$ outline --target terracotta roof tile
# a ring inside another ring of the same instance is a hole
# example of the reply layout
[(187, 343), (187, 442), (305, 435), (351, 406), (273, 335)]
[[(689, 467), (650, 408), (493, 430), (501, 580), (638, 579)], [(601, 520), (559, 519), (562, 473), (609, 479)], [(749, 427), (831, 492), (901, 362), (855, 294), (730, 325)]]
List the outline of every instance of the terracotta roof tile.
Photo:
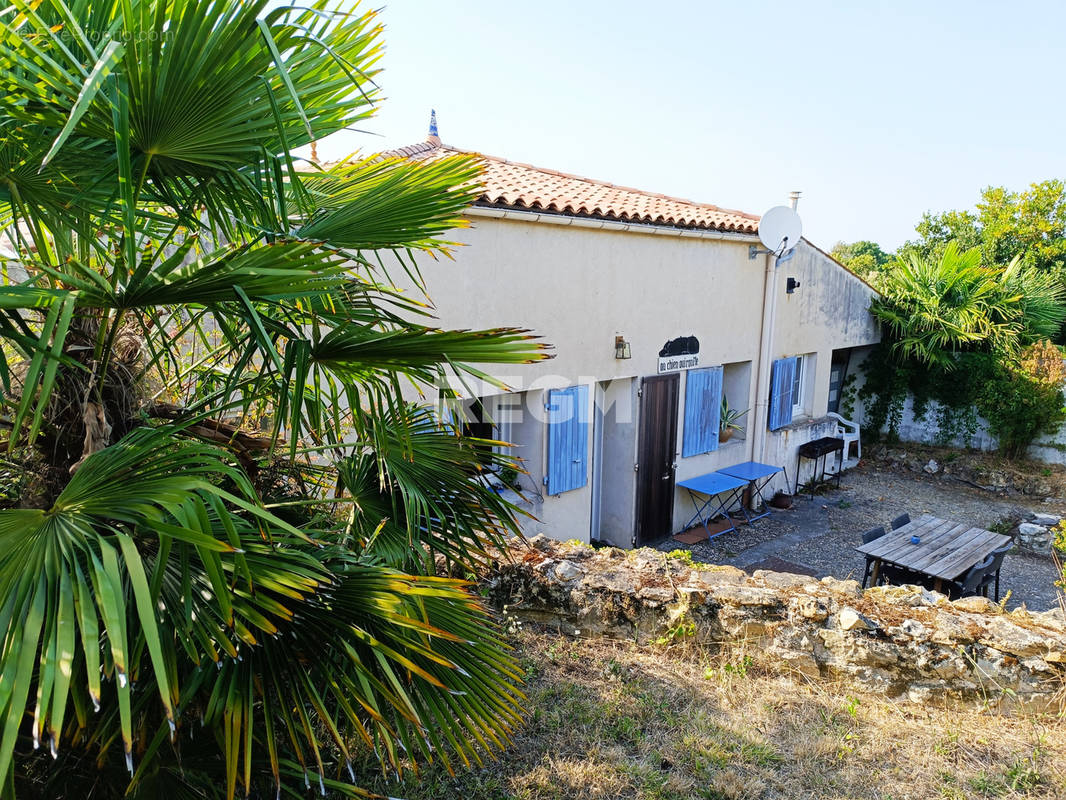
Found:
[[(745, 233), (756, 233), (759, 219), (756, 215), (653, 193), (480, 154), (476, 154), (485, 162), (482, 180), (485, 189), (477, 205), (524, 210), (536, 210), (582, 217), (695, 229)], [(469, 152), (431, 141), (395, 149), (383, 155), (422, 160)]]

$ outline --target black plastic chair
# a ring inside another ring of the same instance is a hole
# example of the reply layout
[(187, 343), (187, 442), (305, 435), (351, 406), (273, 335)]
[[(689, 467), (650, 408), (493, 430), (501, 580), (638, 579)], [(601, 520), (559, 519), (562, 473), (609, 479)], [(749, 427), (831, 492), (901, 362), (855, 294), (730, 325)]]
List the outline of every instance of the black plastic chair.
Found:
[(891, 521), (891, 530), (895, 531), (896, 530), (911, 522), (910, 514), (905, 512)]
[(965, 574), (961, 581), (951, 583), (947, 585), (948, 594), (951, 599), (976, 595), (980, 593), (987, 597), (988, 586), (991, 581), (987, 579), (995, 573), (991, 568), (997, 559), (994, 554), (990, 554), (985, 560), (974, 566)]
[[(862, 535), (862, 543), (865, 544), (869, 543), (884, 536), (887, 532), (883, 526), (879, 526), (869, 530)], [(865, 589), (872, 572), (873, 564), (878, 560), (867, 555), (865, 565), (864, 575), (861, 586)]]
[(1000, 592), (1000, 573), (1004, 556), (1013, 548), (1013, 543), (1009, 543), (1001, 548), (993, 551), (988, 557), (992, 559), (992, 563), (986, 571), (979, 587), (983, 595), (987, 597), (988, 587), (994, 584), (994, 597), (996, 602), (999, 602)]

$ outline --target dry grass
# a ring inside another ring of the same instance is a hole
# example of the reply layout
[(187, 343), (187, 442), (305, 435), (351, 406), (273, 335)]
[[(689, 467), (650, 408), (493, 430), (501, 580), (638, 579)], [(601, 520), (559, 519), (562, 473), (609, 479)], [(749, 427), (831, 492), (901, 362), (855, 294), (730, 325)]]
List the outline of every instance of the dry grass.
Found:
[(740, 800), (750, 798), (872, 798), (879, 800), (993, 798), (1066, 798), (1066, 723), (1061, 716), (1006, 716), (971, 710), (944, 710), (897, 702), (828, 682), (796, 682), (763, 669), (756, 653), (707, 654), (689, 646), (641, 647), (625, 642), (575, 640), (551, 632), (526, 630), (516, 637), (529, 674), (529, 721), (507, 753), (494, 764), (451, 777), (435, 767), (422, 772), (423, 781), (381, 781), (371, 787), (385, 794), (417, 800), (434, 798), (550, 800), (609, 798)]

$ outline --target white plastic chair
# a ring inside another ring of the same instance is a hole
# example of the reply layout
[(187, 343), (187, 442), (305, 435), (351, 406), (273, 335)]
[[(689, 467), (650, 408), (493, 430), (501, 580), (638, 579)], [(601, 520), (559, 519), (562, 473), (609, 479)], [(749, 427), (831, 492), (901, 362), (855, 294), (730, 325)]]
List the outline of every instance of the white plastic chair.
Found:
[(843, 453), (845, 462), (850, 454), (850, 447), (851, 443), (855, 443), (856, 458), (861, 459), (860, 425), (844, 418), (837, 413), (833, 412), (828, 412), (827, 416), (837, 420), (836, 436), (843, 439), (844, 443)]

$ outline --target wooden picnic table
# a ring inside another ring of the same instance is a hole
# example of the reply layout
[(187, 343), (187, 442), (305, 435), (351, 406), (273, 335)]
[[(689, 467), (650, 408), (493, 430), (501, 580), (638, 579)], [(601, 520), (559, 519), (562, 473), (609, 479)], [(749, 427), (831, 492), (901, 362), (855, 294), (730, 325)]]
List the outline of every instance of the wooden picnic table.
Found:
[[(856, 547), (859, 552), (875, 560), (871, 578), (872, 585), (876, 585), (881, 563), (889, 563), (934, 578), (936, 591), (941, 591), (943, 582), (957, 580), (972, 567), (986, 558), (990, 553), (1011, 541), (1010, 537), (966, 524), (929, 515), (925, 515), (866, 544)], [(919, 536), (920, 542), (916, 544), (911, 541), (912, 536)]]

